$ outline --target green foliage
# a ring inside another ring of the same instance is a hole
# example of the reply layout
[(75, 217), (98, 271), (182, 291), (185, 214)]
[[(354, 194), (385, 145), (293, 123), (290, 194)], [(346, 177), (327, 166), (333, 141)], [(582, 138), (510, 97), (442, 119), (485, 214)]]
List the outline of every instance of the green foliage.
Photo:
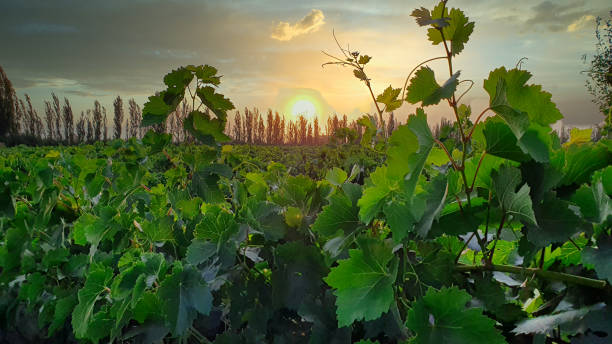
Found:
[[(223, 95), (216, 92), (214, 87), (220, 86), (220, 76), (217, 76), (217, 69), (208, 65), (193, 66), (189, 65), (172, 71), (163, 78), (167, 89), (154, 96), (149, 97), (143, 108), (142, 126), (148, 126), (165, 122), (167, 118), (177, 107), (185, 97), (185, 93), (195, 78), (195, 88), (193, 92), (189, 90), (192, 102), (193, 109), (184, 121), (184, 128), (192, 134), (201, 142), (210, 145), (231, 140), (224, 133), (225, 126), (227, 121), (227, 111), (234, 109), (232, 102)], [(217, 117), (213, 118), (207, 112), (198, 111), (202, 104)], [(196, 108), (195, 103), (196, 96), (199, 100), (201, 105)]]
[[(388, 87), (379, 97), (371, 97), (381, 116), (364, 116), (358, 121), (364, 130), (362, 144), (321, 147), (278, 147), (173, 145), (169, 136), (150, 132), (141, 139), (74, 147), (15, 148), (0, 150), (0, 340), (51, 342), (168, 342), (263, 343), (267, 342), (392, 343), (450, 343), (587, 342), (610, 337), (610, 294), (612, 160), (611, 141), (588, 142), (586, 132), (576, 131), (564, 146), (551, 136), (551, 124), (561, 117), (549, 94), (527, 83), (532, 74), (518, 69), (496, 68), (483, 83), (490, 96), (489, 106), (472, 120), (472, 109), (456, 96), (460, 73), (449, 71), (447, 82), (439, 86), (430, 67), (417, 66), (403, 88)], [(185, 66), (169, 73), (163, 80), (167, 88), (147, 102), (144, 124), (161, 123), (184, 97), (188, 85), (198, 81), (194, 95), (208, 110), (192, 112), (184, 123), (198, 138), (211, 145), (226, 139), (223, 133), (231, 102), (214, 89), (221, 82), (216, 69), (208, 66)], [(420, 8), (412, 13), (434, 43), (444, 46), (445, 55), (426, 62), (443, 60), (443, 70), (453, 70), (454, 56), (463, 49), (474, 26), (460, 10), (447, 8), (444, 0), (432, 10)], [(381, 134), (382, 112), (399, 108), (407, 99), (423, 106), (447, 102), (457, 121), (434, 136), (422, 107), (388, 138)], [(364, 69), (372, 60), (370, 56), (343, 50), (342, 65), (351, 65), (360, 79), (372, 90)], [(495, 116), (482, 120), (490, 109)]]

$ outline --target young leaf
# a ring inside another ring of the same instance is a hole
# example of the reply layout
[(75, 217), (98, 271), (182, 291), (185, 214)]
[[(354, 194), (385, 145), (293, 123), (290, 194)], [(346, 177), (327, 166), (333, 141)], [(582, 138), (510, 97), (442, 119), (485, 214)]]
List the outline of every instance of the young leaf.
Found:
[(390, 245), (373, 238), (359, 238), (358, 241), (360, 249), (353, 249), (349, 251), (350, 258), (339, 261), (339, 265), (331, 270), (330, 274), (323, 280), (335, 290), (338, 322), (339, 327), (347, 326), (360, 319), (371, 320), (378, 318), (389, 309), (394, 299), (392, 285), (396, 277), (397, 269), (396, 261), (389, 266), (394, 256), (391, 249)]
[(445, 17), (445, 18), (432, 19), (431, 14), (429, 10), (423, 7), (419, 9), (415, 9), (410, 15), (414, 17), (416, 21), (419, 26), (424, 26), (431, 25), (435, 27), (441, 28), (449, 25), (450, 18)]
[[(442, 43), (443, 39), (451, 42), (451, 47), (450, 49), (453, 56), (459, 54), (463, 49), (474, 29), (474, 22), (469, 22), (469, 20), (461, 10), (455, 8), (451, 9), (449, 14), (447, 6), (445, 7), (446, 2), (440, 2), (434, 9), (431, 14), (432, 20), (448, 19), (448, 24), (442, 28), (442, 34), (438, 28), (432, 28), (428, 29), (428, 39), (435, 45)], [(444, 12), (441, 10), (444, 6)]]
[(368, 79), (366, 75), (363, 71), (356, 69), (352, 71), (357, 79), (364, 81), (368, 81)]
[(361, 197), (360, 189), (356, 195), (347, 195), (343, 192), (338, 191), (331, 196), (329, 200), (329, 205), (323, 207), (322, 212), (320, 213), (312, 226), (312, 230), (320, 235), (327, 237), (335, 235), (341, 229), (345, 235), (354, 231), (361, 225), (359, 218), (359, 208), (356, 201)]
[(407, 87), (406, 100), (412, 104), (422, 102), (421, 106), (437, 105), (442, 99), (448, 99), (452, 97), (458, 83), (457, 79), (461, 72), (457, 72), (441, 86), (436, 82), (434, 73), (432, 69), (426, 66), (425, 66), (418, 69), (414, 76), (410, 81), (410, 85)]
[(395, 110), (399, 108), (402, 104), (402, 100), (397, 99), (401, 92), (400, 88), (393, 89), (391, 85), (385, 89), (383, 93), (377, 96), (376, 101), (385, 105), (385, 111), (390, 112)]
[(481, 309), (475, 308), (466, 309), (466, 305), (472, 298), (469, 294), (455, 287), (450, 288), (444, 288), (439, 291), (430, 288), (424, 297), (416, 301), (408, 312), (406, 326), (417, 334), (412, 343), (420, 344), (455, 343), (460, 344), (483, 343), (500, 344), (505, 342), (504, 338), (495, 328), (495, 321), (483, 315)]
[(216, 93), (214, 88), (210, 86), (207, 86), (202, 88), (198, 88), (196, 92), (198, 96), (204, 105), (210, 109), (217, 117), (217, 118), (224, 126), (227, 119), (227, 111), (234, 109), (234, 105), (229, 99), (225, 98), (222, 94)]
[(371, 57), (367, 55), (361, 55), (359, 58), (358, 62), (360, 65), (364, 65), (368, 63), (371, 59)]
[(171, 113), (173, 109), (169, 105), (165, 103), (161, 95), (154, 96), (150, 96), (147, 101), (144, 105), (142, 112), (142, 121), (141, 126), (148, 126), (161, 123), (165, 121), (169, 113)]

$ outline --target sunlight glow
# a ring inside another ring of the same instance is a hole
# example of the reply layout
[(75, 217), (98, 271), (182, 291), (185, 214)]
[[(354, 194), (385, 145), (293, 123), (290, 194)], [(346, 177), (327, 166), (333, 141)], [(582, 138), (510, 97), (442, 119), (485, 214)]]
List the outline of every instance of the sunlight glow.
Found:
[(303, 99), (295, 102), (291, 109), (291, 114), (296, 118), (300, 116), (300, 115), (304, 116), (307, 120), (313, 119), (316, 115), (316, 107), (312, 102), (308, 100)]

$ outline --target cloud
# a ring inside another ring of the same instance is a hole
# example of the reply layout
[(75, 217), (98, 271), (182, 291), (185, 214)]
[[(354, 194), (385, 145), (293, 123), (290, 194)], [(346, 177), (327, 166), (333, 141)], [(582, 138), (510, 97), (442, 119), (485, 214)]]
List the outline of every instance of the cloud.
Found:
[(532, 28), (537, 27), (544, 27), (550, 31), (555, 32), (561, 32), (569, 29), (569, 26), (587, 16), (587, 11), (584, 9), (585, 1), (579, 1), (573, 2), (566, 4), (546, 0), (540, 3), (532, 8), (534, 13), (535, 14), (524, 23)]
[(575, 32), (585, 27), (588, 23), (592, 22), (595, 18), (593, 15), (583, 15), (583, 16), (571, 23), (567, 28), (567, 32)]
[(297, 36), (317, 31), (321, 26), (325, 24), (325, 17), (322, 11), (317, 9), (312, 9), (310, 13), (294, 24), (287, 22), (280, 22), (274, 27), (270, 37), (280, 41), (287, 41)]
[(41, 34), (66, 34), (77, 33), (78, 29), (74, 26), (54, 24), (36, 23), (28, 23), (17, 26), (14, 30), (19, 33), (24, 35)]

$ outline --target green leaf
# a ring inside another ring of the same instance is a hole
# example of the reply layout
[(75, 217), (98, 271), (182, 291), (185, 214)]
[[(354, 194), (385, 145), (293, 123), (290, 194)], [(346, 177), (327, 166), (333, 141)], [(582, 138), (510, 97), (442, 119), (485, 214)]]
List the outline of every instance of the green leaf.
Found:
[(77, 303), (77, 297), (74, 295), (69, 295), (58, 300), (55, 304), (53, 318), (48, 330), (48, 335), (51, 336), (58, 330), (64, 327), (66, 323), (66, 320), (72, 312), (74, 308)]
[(609, 196), (605, 193), (603, 185), (601, 181), (597, 181), (591, 185), (591, 187), (584, 185), (579, 189), (575, 193), (571, 198), (572, 202), (578, 205), (583, 216), (588, 220), (595, 223), (600, 224), (604, 223), (612, 214), (612, 203)]
[(196, 92), (198, 96), (204, 105), (210, 109), (217, 117), (217, 118), (224, 127), (227, 119), (227, 111), (235, 109), (232, 102), (222, 94), (216, 93), (214, 88), (210, 86), (207, 86), (202, 88), (198, 88)]
[(216, 68), (208, 65), (201, 65), (197, 66), (189, 65), (184, 68), (190, 71), (195, 73), (196, 77), (199, 79), (202, 84), (211, 84), (217, 86), (220, 84), (220, 77), (216, 76), (217, 72), (218, 72)]
[(197, 265), (205, 261), (216, 253), (216, 246), (212, 243), (194, 239), (187, 249), (186, 257), (186, 261), (190, 264)]
[(572, 204), (566, 201), (548, 195), (541, 205), (535, 207), (535, 211), (538, 227), (530, 227), (528, 232), (527, 237), (531, 243), (535, 244), (539, 247), (545, 247), (553, 243), (564, 243), (575, 234), (585, 229), (585, 224), (575, 212), (570, 208)]
[[(524, 70), (516, 69), (506, 70), (504, 66), (491, 72), (488, 79), (484, 81), (484, 87), (492, 99), (503, 96), (499, 92), (505, 93), (505, 97), (508, 105), (517, 111), (527, 113), (529, 121), (546, 127), (563, 118), (562, 114), (551, 100), (551, 94), (542, 90), (540, 85), (527, 85), (526, 83), (532, 76), (530, 72)], [(503, 91), (498, 84), (502, 79), (504, 84)]]
[(233, 215), (226, 210), (218, 206), (215, 205), (206, 207), (204, 215), (201, 222), (197, 225), (194, 234), (194, 238), (202, 240), (207, 240), (215, 244), (218, 248), (229, 240), (229, 238), (238, 232), (240, 226), (236, 222)]
[(506, 165), (502, 165), (498, 171), (495, 171), (491, 174), (493, 187), (495, 191), (496, 196), (503, 211), (519, 220), (531, 225), (537, 225), (535, 215), (532, 206), (532, 202), (529, 194), (530, 188), (526, 183), (516, 193), (515, 191), (521, 180), (521, 173), (517, 168)]
[(354, 76), (360, 80), (364, 81), (368, 81), (368, 79), (365, 73), (361, 70), (355, 69), (354, 71), (353, 69)]
[(559, 185), (582, 184), (591, 180), (593, 172), (606, 167), (612, 164), (612, 155), (603, 144), (585, 144), (583, 145), (571, 145), (564, 151), (557, 152), (558, 156), (554, 163), (555, 167), (563, 172), (564, 176)]
[(339, 265), (331, 270), (328, 276), (323, 280), (335, 290), (338, 322), (339, 327), (347, 326), (360, 319), (371, 320), (378, 318), (384, 313), (388, 311), (394, 299), (392, 285), (396, 278), (397, 268), (396, 260), (389, 266), (394, 256), (388, 243), (384, 243), (375, 238), (358, 238), (359, 249), (353, 249), (349, 251), (350, 258), (339, 261)]
[(327, 237), (334, 236), (340, 229), (345, 235), (353, 232), (362, 225), (359, 219), (359, 208), (356, 201), (362, 196), (360, 191), (355, 195), (347, 195), (343, 192), (335, 192), (329, 199), (329, 205), (323, 207), (317, 218), (312, 226), (312, 230), (320, 235)]
[(546, 334), (551, 332), (556, 329), (561, 325), (578, 321), (584, 318), (591, 310), (599, 310), (605, 305), (601, 304), (594, 304), (596, 305), (581, 308), (576, 310), (571, 310), (552, 315), (547, 315), (525, 320), (517, 324), (517, 325), (512, 331), (512, 333), (519, 334), (531, 334), (535, 333)]
[[(453, 8), (448, 13), (448, 8), (444, 6), (445, 2), (440, 2), (434, 9), (431, 14), (432, 20), (437, 20), (449, 18), (448, 25), (444, 26), (442, 30), (445, 40), (451, 42), (450, 50), (453, 56), (459, 54), (463, 49), (474, 29), (474, 22), (468, 22), (469, 19), (461, 10)], [(428, 31), (428, 39), (435, 45), (439, 44), (443, 41), (442, 34), (437, 28), (430, 28)], [(441, 25), (437, 24), (439, 28)], [(444, 7), (444, 13), (442, 10)]]
[(426, 201), (425, 212), (415, 228), (416, 233), (422, 238), (426, 238), (431, 228), (433, 223), (439, 216), (445, 205), (448, 192), (448, 182), (445, 175), (442, 174), (435, 177), (428, 183), (426, 191)]
[(72, 325), (76, 339), (82, 339), (86, 337), (90, 325), (94, 310), (95, 303), (108, 286), (114, 273), (111, 268), (96, 267), (88, 273), (85, 285), (78, 291), (78, 304), (74, 309), (72, 313)]
[(529, 156), (524, 153), (518, 145), (516, 137), (508, 125), (504, 123), (498, 118), (493, 117), (486, 120), (483, 132), (486, 142), (486, 152), (488, 154), (520, 162), (523, 162), (529, 160)]
[(429, 10), (423, 7), (419, 9), (415, 9), (410, 15), (414, 17), (416, 21), (419, 26), (425, 26), (430, 25), (441, 28), (449, 25), (450, 18), (444, 17), (446, 18), (433, 19)]
[(161, 95), (155, 96), (150, 96), (147, 101), (144, 105), (142, 112), (142, 121), (141, 126), (148, 126), (163, 123), (167, 117), (173, 110), (169, 105), (165, 103)]
[(225, 122), (217, 118), (212, 119), (205, 113), (197, 111), (193, 111), (185, 118), (184, 123), (185, 129), (195, 136), (199, 140), (203, 143), (211, 145), (217, 142), (226, 142), (231, 140), (224, 132), (225, 126)]
[(174, 336), (182, 336), (192, 324), (198, 313), (208, 315), (212, 306), (212, 295), (209, 288), (205, 284), (197, 270), (188, 267), (184, 268), (179, 264), (174, 264), (173, 273), (164, 279), (159, 288), (159, 295), (163, 302), (163, 307), (166, 317), (166, 321)]
[(364, 65), (368, 63), (371, 59), (371, 57), (367, 55), (361, 55), (359, 58), (358, 62), (360, 65)]
[(402, 99), (397, 99), (402, 90), (399, 88), (393, 89), (391, 85), (385, 89), (382, 94), (377, 96), (376, 101), (385, 105), (385, 112), (391, 112), (399, 108), (402, 104)]
[(302, 212), (299, 208), (293, 207), (288, 207), (286, 211), (285, 212), (285, 223), (291, 227), (299, 227), (301, 224), (304, 216), (303, 216)]
[(589, 247), (585, 248), (582, 253), (582, 263), (593, 265), (599, 278), (606, 279), (612, 284), (612, 264), (609, 263), (612, 261), (612, 238), (608, 237), (604, 238), (600, 237), (597, 242), (598, 248)]
[(348, 176), (346, 172), (340, 168), (336, 167), (333, 167), (333, 168), (327, 171), (325, 179), (331, 183), (332, 184), (339, 187), (340, 186), (347, 180)]
[(294, 310), (298, 309), (303, 301), (308, 295), (313, 296), (317, 296), (321, 289), (322, 279), (329, 271), (320, 252), (320, 250), (313, 246), (307, 246), (299, 242), (291, 242), (277, 247), (275, 251), (275, 262), (277, 269), (274, 270), (272, 276), (272, 292), (274, 296), (274, 303), (280, 308), (286, 308)]
[(450, 99), (454, 93), (458, 82), (457, 79), (459, 76), (460, 72), (457, 72), (441, 86), (436, 82), (434, 72), (431, 68), (425, 66), (418, 69), (414, 76), (410, 81), (410, 85), (407, 87), (406, 100), (412, 104), (422, 102), (421, 106), (437, 105), (442, 99)]
[(420, 344), (429, 343), (433, 344), (442, 343), (470, 344), (475, 343), (505, 343), (504, 337), (495, 328), (495, 321), (483, 315), (481, 309), (475, 308), (466, 309), (466, 304), (473, 298), (469, 294), (455, 287), (450, 288), (443, 288), (438, 291), (430, 288), (424, 297), (416, 301), (408, 312), (406, 324), (416, 334), (411, 343)]
[(181, 67), (165, 75), (163, 80), (165, 85), (175, 94), (184, 94), (186, 87), (190, 84), (193, 79), (193, 75), (186, 67)]

